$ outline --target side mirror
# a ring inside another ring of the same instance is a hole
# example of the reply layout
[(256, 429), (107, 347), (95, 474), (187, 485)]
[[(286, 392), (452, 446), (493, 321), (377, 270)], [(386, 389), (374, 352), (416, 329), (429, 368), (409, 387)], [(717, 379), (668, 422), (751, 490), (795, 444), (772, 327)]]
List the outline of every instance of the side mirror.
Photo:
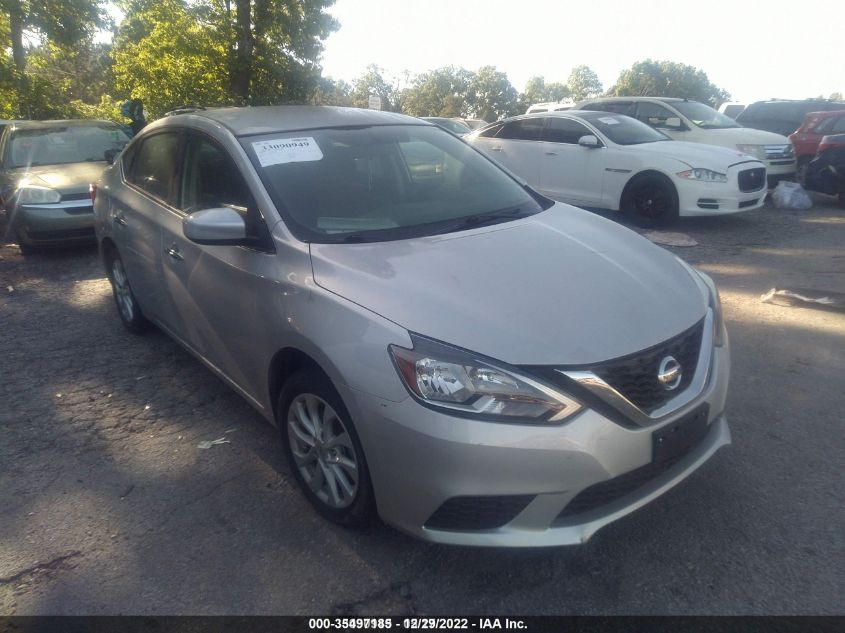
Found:
[(664, 124), (657, 127), (680, 131), (685, 129), (683, 123), (679, 117), (670, 117), (666, 119)]
[(597, 137), (593, 135), (585, 135), (579, 138), (578, 143), (580, 146), (593, 149), (602, 147), (601, 143)]
[(113, 164), (116, 157), (120, 154), (121, 150), (119, 149), (112, 148), (105, 150), (104, 155), (104, 159), (109, 165)]
[(247, 242), (246, 227), (244, 220), (240, 214), (232, 209), (224, 207), (198, 211), (183, 219), (183, 232), (186, 238), (198, 244), (211, 245), (242, 245)]

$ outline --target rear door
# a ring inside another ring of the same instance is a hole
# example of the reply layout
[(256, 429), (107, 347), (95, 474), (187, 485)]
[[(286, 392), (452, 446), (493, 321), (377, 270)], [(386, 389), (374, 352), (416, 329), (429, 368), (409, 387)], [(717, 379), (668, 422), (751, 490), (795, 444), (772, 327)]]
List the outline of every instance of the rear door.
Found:
[(542, 153), (541, 135), (545, 119), (541, 117), (533, 117), (506, 122), (500, 126), (486, 130), (473, 142), (477, 147), (518, 176), (522, 178), (533, 188), (537, 188), (539, 184)]
[[(266, 365), (261, 362), (267, 352), (261, 327), (260, 298), (279, 294), (278, 287), (274, 286), (272, 268), (274, 253), (271, 237), (246, 180), (225, 148), (215, 140), (199, 132), (190, 131), (186, 133), (185, 149), (179, 171), (178, 209), (167, 215), (161, 225), (161, 241), (166, 304), (164, 321), (172, 332), (206, 361), (220, 371), (245, 395), (258, 404), (257, 394), (261, 393), (266, 381)], [(199, 245), (187, 239), (183, 232), (183, 220), (191, 213), (220, 206), (235, 209), (244, 219), (252, 242), (251, 246), (217, 245)]]
[(580, 122), (573, 119), (549, 116), (543, 132), (543, 154), (540, 174), (539, 191), (555, 199), (573, 204), (587, 206), (599, 206), (602, 198), (602, 185), (606, 156), (605, 148), (590, 148), (579, 145), (579, 138), (588, 135), (596, 136), (594, 132)]
[(126, 187), (116, 187), (109, 191), (109, 208), (107, 220), (112, 224), (112, 233), (127, 272), (133, 293), (147, 316), (156, 320), (161, 319), (163, 288), (161, 281), (161, 250), (159, 225), (163, 218), (173, 211), (177, 167), (180, 147), (181, 131), (171, 130), (149, 135), (140, 140), (140, 145), (123, 155), (121, 166)]

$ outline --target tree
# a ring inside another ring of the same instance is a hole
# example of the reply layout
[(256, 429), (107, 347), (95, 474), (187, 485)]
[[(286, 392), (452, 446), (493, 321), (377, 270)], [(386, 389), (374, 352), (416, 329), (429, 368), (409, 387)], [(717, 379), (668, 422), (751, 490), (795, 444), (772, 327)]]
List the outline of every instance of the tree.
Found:
[(117, 36), (113, 53), (115, 85), (118, 92), (126, 97), (141, 98), (150, 114), (157, 116), (174, 107), (187, 104), (222, 105), (231, 101), (229, 92), (226, 43), (215, 37), (214, 31), (200, 22), (196, 7), (189, 7), (181, 0), (156, 0), (134, 4), (129, 28), (133, 31)]
[(608, 92), (616, 96), (645, 96), (685, 98), (703, 102), (715, 107), (730, 99), (730, 94), (711, 83), (704, 71), (688, 65), (674, 62), (647, 60), (635, 63), (630, 69), (622, 71), (616, 83)]
[(375, 64), (369, 64), (366, 73), (353, 81), (352, 90), (350, 97), (353, 107), (367, 108), (370, 95), (379, 96), (381, 100), (381, 109), (385, 111), (402, 112), (402, 87), (408, 78), (407, 73), (397, 78), (384, 76), (384, 70)]
[(571, 93), (569, 87), (565, 84), (558, 82), (546, 83), (544, 78), (540, 76), (533, 76), (527, 81), (524, 93), (520, 97), (521, 104), (520, 110), (524, 109), (533, 104), (544, 102), (558, 102), (570, 97)]
[(184, 103), (258, 105), (309, 101), (317, 88), (319, 73), (317, 62), (326, 36), (339, 25), (325, 10), (335, 0), (123, 0), (122, 5), (126, 13), (115, 41), (114, 70), (117, 87), (127, 96), (142, 97), (152, 114)]
[(429, 116), (462, 117), (467, 116), (467, 94), (472, 77), (472, 73), (466, 69), (450, 66), (433, 70), (417, 76), (411, 87), (405, 90), (402, 99), (404, 112), (416, 116)]
[(603, 87), (596, 73), (586, 65), (582, 65), (575, 67), (571, 72), (567, 84), (574, 100), (579, 101), (600, 95), (603, 91)]
[(312, 105), (351, 106), (352, 102), (351, 96), (352, 88), (348, 83), (342, 80), (334, 80), (329, 77), (320, 77), (317, 82), (317, 86), (311, 99)]
[(483, 66), (473, 76), (469, 86), (467, 101), (469, 113), (488, 121), (492, 121), (503, 117), (515, 115), (519, 112), (519, 101), (517, 92), (504, 73), (491, 66)]
[(842, 93), (838, 92), (834, 92), (830, 94), (829, 99), (831, 101), (842, 101), (843, 97)]
[(31, 32), (58, 45), (71, 46), (91, 38), (97, 29), (107, 24), (107, 20), (101, 6), (101, 0), (0, 0), (0, 10), (5, 16), (8, 26), (8, 34), (3, 41), (11, 48), (13, 61), (18, 73), (22, 74), (26, 66), (27, 56), (24, 44), (24, 32)]

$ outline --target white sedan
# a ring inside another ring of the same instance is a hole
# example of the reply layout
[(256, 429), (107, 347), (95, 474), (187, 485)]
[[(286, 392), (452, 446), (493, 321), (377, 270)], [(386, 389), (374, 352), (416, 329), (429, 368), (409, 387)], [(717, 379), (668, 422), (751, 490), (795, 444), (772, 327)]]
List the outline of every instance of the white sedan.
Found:
[(641, 226), (653, 226), (670, 223), (680, 216), (720, 215), (760, 208), (764, 203), (767, 182), (765, 165), (754, 157), (721, 147), (672, 140), (666, 135), (631, 117), (603, 112), (568, 111), (519, 116), (496, 122), (463, 138), (525, 180), (531, 187), (551, 198), (582, 207), (625, 211)]

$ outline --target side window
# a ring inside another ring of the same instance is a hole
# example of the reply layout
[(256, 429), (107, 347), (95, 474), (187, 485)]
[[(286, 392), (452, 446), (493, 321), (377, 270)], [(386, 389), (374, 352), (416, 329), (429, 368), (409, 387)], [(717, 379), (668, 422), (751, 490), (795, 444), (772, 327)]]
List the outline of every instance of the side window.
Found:
[(564, 118), (551, 117), (543, 136), (543, 140), (556, 143), (574, 144), (578, 144), (579, 139), (583, 136), (593, 134), (589, 129), (579, 122)]
[(623, 114), (633, 116), (634, 103), (630, 102), (619, 102), (612, 101), (600, 103), (590, 104), (587, 109), (604, 111), (619, 114)]
[(189, 213), (205, 209), (227, 207), (237, 211), (244, 219), (249, 237), (263, 241), (269, 239), (269, 233), (258, 211), (257, 206), (243, 176), (230, 156), (218, 145), (203, 137), (192, 135), (188, 141), (181, 185), (180, 207), (184, 212)]
[(665, 128), (667, 119), (672, 118), (677, 118), (677, 116), (665, 107), (654, 103), (645, 102), (641, 102), (637, 104), (636, 118), (652, 127), (660, 128), (663, 127)]
[(843, 117), (836, 118), (833, 123), (829, 130), (828, 134), (841, 134), (845, 133), (845, 116), (841, 116)]
[(479, 133), (479, 137), (486, 137), (484, 138), (492, 137), (496, 137), (498, 133), (502, 128), (504, 124), (497, 124), (489, 127), (483, 131)]
[(833, 126), (835, 118), (831, 117), (831, 118), (824, 119), (819, 123), (812, 129), (812, 133), (822, 135), (826, 135)]
[(176, 172), (179, 137), (179, 132), (169, 132), (152, 135), (142, 140), (142, 144), (136, 152), (135, 158), (132, 162), (131, 171), (127, 180), (156, 198), (170, 203), (174, 176)]
[(496, 138), (519, 140), (540, 141), (545, 118), (536, 117), (538, 118), (531, 118), (514, 121), (506, 124)]

